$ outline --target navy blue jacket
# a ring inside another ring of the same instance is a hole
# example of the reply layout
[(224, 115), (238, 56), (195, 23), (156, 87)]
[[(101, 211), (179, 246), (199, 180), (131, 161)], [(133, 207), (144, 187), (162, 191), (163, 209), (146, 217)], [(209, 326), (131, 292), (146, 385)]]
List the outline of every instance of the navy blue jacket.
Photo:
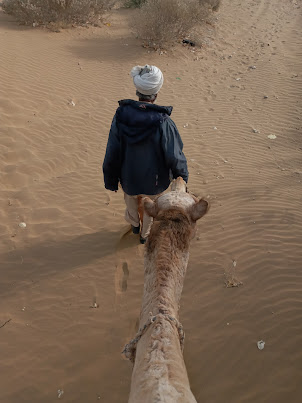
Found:
[(187, 182), (188, 178), (187, 161), (182, 151), (183, 145), (180, 135), (175, 124), (170, 117), (172, 107), (159, 106), (154, 104), (131, 100), (122, 100), (113, 119), (109, 135), (103, 166), (104, 180), (106, 189), (114, 191), (118, 189), (118, 183), (120, 182), (124, 192), (130, 195), (146, 194), (151, 195), (159, 194), (168, 188), (171, 178), (176, 178), (180, 176)]

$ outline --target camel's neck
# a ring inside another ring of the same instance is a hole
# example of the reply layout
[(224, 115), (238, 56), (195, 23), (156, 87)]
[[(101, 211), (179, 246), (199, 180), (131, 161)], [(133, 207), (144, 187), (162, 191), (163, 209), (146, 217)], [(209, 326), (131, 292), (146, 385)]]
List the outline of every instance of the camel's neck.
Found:
[(167, 232), (153, 250), (147, 249), (145, 257), (145, 269), (144, 292), (140, 323), (140, 328), (143, 328), (150, 318), (150, 312), (157, 317), (156, 321), (150, 325), (138, 343), (136, 352), (135, 365), (133, 370), (131, 391), (129, 403), (184, 403), (197, 403), (191, 391), (182, 353), (177, 320), (169, 320), (167, 314), (178, 320), (178, 312), (183, 283), (188, 261), (188, 248), (177, 248), (172, 235)]
[(183, 286), (184, 279), (187, 267), (189, 254), (187, 250), (176, 250), (170, 237), (163, 238), (160, 244), (152, 253), (146, 253), (145, 258), (145, 268), (144, 291), (141, 315), (141, 325), (150, 316), (150, 312), (154, 315), (161, 313), (166, 313), (178, 318), (179, 303)]

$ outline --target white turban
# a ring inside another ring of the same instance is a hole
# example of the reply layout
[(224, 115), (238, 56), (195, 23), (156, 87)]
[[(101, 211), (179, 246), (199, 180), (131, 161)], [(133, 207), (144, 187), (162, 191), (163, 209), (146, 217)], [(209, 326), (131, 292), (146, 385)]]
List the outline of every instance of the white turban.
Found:
[(131, 73), (132, 78), (133, 76), (133, 81), (137, 91), (144, 95), (150, 95), (157, 94), (160, 90), (163, 84), (163, 75), (160, 69), (155, 66), (146, 65), (144, 66), (136, 66), (132, 68)]

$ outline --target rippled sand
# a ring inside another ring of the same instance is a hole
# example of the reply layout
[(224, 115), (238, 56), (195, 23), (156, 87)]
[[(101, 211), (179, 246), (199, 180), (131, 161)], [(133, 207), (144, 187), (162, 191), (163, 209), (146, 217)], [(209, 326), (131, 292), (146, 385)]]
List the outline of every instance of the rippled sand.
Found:
[[(98, 28), (68, 30), (57, 33), (17, 26), (11, 18), (0, 13), (0, 186), (0, 347), (1, 353), (0, 400), (4, 403), (51, 403), (59, 398), (70, 403), (102, 402), (117, 403), (128, 402), (132, 365), (121, 356), (122, 347), (136, 332), (143, 288), (143, 248), (123, 220), (123, 194), (104, 190), (101, 167), (111, 121), (119, 99), (136, 96), (128, 71), (134, 64), (157, 64), (164, 72), (165, 82), (158, 99), (159, 104), (175, 106), (172, 116), (182, 135), (190, 172), (189, 189), (196, 194), (207, 197), (211, 204), (210, 213), (199, 222), (197, 236), (192, 242), (190, 260), (182, 298), (180, 317), (186, 331), (185, 359), (193, 392), (199, 403), (300, 403), (302, 394), (302, 296), (301, 267), (302, 255), (301, 164), (302, 23), (300, 1), (224, 0), (214, 27), (207, 24), (202, 48), (194, 52), (179, 45), (164, 54), (149, 52), (136, 40), (128, 26), (133, 10), (118, 10), (110, 18), (111, 25)], [(256, 347), (259, 340), (266, 341), (262, 352)], [(26, 228), (19, 228), (19, 222), (26, 222)]]

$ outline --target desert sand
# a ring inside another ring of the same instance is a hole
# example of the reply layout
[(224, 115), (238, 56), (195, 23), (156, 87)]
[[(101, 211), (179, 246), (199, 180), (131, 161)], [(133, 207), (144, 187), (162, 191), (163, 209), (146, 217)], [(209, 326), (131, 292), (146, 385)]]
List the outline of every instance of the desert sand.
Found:
[[(111, 122), (119, 99), (136, 97), (129, 73), (132, 65), (150, 63), (161, 67), (166, 80), (158, 98), (158, 104), (175, 106), (172, 115), (182, 135), (190, 173), (189, 188), (194, 194), (205, 197), (211, 205), (209, 213), (198, 223), (197, 235), (191, 244), (189, 265), (181, 302), (180, 318), (186, 332), (184, 356), (193, 393), (199, 403), (298, 403), (302, 401), (302, 207), (301, 117), (302, 113), (302, 6), (300, 0), (224, 0), (212, 24), (205, 25), (201, 48), (184, 47), (180, 44), (162, 53), (143, 48), (131, 29), (132, 10), (115, 10), (102, 28), (79, 28), (58, 33), (16, 25), (13, 18), (0, 12), (0, 240), (0, 401), (4, 403), (48, 403), (60, 400), (72, 403), (104, 402), (113, 403), (128, 402), (132, 364), (121, 355), (122, 347), (136, 334), (143, 290), (143, 247), (123, 219), (124, 207), (122, 192), (113, 193), (104, 189), (101, 167)], [(263, 351), (256, 348), (259, 340), (266, 341)]]

